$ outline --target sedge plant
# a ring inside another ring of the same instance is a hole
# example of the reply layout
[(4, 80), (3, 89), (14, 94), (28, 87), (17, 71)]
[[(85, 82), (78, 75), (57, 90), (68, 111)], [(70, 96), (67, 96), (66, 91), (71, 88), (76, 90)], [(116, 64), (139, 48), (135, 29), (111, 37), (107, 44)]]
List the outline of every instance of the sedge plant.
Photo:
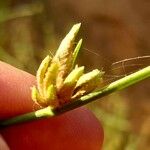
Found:
[(129, 75), (110, 84), (102, 88), (98, 88), (102, 81), (104, 72), (101, 70), (95, 69), (87, 73), (85, 71), (84, 66), (77, 66), (76, 61), (77, 57), (82, 44), (82, 39), (79, 40), (76, 46), (74, 46), (75, 40), (80, 28), (81, 24), (79, 23), (73, 26), (69, 32), (62, 41), (57, 51), (52, 59), (48, 54), (41, 63), (37, 72), (36, 77), (37, 85), (32, 87), (31, 88), (31, 96), (33, 101), (40, 106), (39, 110), (11, 118), (0, 122), (0, 127), (4, 127), (15, 124), (27, 121), (56, 116), (63, 113), (71, 110), (81, 106), (117, 91), (121, 90), (130, 86), (145, 79), (150, 77), (150, 66), (149, 66)]

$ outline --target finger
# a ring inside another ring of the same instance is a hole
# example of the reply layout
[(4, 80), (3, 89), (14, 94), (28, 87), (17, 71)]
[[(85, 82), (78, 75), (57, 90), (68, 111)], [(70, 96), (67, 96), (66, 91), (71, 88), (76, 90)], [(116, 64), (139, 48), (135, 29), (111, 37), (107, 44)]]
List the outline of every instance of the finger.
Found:
[(9, 148), (4, 140), (0, 134), (0, 150), (9, 150)]
[(23, 124), (16, 126), (7, 128), (2, 131), (2, 134), (6, 140), (11, 150), (15, 149), (16, 150), (20, 150), (20, 149), (24, 150), (28, 149), (45, 150), (49, 149), (58, 150), (64, 150), (68, 149), (75, 150), (99, 150), (102, 145), (103, 138), (103, 134), (102, 129), (99, 123), (91, 113), (85, 109), (78, 109), (71, 112), (65, 114), (61, 116), (53, 117), (55, 118), (41, 120)]
[[(8, 144), (12, 150), (15, 149), (49, 149), (51, 148), (55, 150), (60, 149), (68, 149), (68, 147), (72, 149), (78, 149), (95, 150), (100, 149), (103, 139), (103, 131), (99, 123), (91, 113), (85, 109), (81, 108), (67, 113), (63, 115), (48, 119), (22, 124), (4, 129), (1, 131)], [(21, 113), (27, 112), (32, 110), (33, 103), (30, 97), (30, 88), (34, 83), (35, 78), (31, 75), (22, 71), (21, 71), (3, 63), (0, 63), (0, 73), (3, 72), (3, 76), (0, 76), (0, 93), (1, 97), (0, 102), (4, 106), (0, 106), (1, 116), (2, 118), (2, 113), (6, 117), (15, 115)], [(1, 88), (3, 86), (3, 91)], [(8, 103), (6, 104), (3, 103)]]
[(2, 119), (13, 116), (23, 113), (31, 111), (33, 111), (33, 103), (31, 99), (30, 92), (31, 94), (30, 87), (33, 86), (35, 83), (35, 77), (27, 73), (9, 65), (2, 62), (0, 62), (0, 119)]

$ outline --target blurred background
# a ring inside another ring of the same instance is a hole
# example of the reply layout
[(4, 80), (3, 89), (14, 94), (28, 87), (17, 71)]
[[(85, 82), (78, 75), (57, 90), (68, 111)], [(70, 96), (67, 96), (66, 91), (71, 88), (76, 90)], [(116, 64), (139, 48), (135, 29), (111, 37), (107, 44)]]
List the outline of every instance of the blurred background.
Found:
[[(146, 66), (150, 65), (150, 58), (137, 59), (114, 65), (112, 65), (114, 62), (139, 56), (150, 55), (150, 1), (146, 0), (82, 0), (78, 1), (68, 0), (61, 0), (57, 1), (51, 0), (6, 0), (4, 1), (0, 0), (0, 60), (1, 60), (26, 71), (35, 74), (38, 67), (42, 59), (50, 52), (52, 56), (58, 47), (61, 40), (70, 29), (73, 24), (78, 22), (82, 22), (82, 28), (80, 34), (83, 38), (84, 42), (78, 61), (80, 65), (85, 65), (88, 71), (95, 68), (103, 69), (105, 72), (104, 81), (104, 85), (109, 83), (117, 79)], [(92, 110), (95, 115), (103, 124), (105, 135), (103, 150), (149, 150), (150, 146), (150, 83), (148, 79), (134, 86), (91, 103), (87, 107)]]

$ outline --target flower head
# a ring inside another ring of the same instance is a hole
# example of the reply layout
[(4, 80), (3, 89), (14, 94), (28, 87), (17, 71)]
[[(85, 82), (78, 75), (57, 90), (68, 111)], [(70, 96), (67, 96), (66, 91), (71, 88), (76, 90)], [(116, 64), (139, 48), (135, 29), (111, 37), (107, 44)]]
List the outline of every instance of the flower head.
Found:
[(33, 86), (32, 89), (32, 99), (41, 106), (43, 107), (50, 106), (54, 108), (60, 107), (66, 103), (68, 103), (96, 89), (99, 85), (101, 83), (103, 72), (97, 69), (94, 70), (88, 73), (84, 73), (84, 66), (79, 67), (75, 63), (77, 56), (82, 44), (82, 39), (80, 40), (79, 41), (76, 47), (74, 47), (74, 42), (81, 25), (82, 24), (78, 23), (73, 26), (70, 31), (62, 41), (54, 57), (52, 59), (49, 55), (45, 57), (45, 58), (42, 62), (38, 70), (36, 75), (37, 83), (37, 87)]

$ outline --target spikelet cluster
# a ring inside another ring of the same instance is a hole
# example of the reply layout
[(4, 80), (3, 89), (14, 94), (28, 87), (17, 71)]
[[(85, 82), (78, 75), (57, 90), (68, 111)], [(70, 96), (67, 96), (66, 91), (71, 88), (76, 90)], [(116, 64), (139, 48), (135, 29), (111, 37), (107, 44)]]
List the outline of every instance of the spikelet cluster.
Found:
[(38, 70), (36, 75), (37, 83), (37, 87), (35, 86), (32, 87), (32, 99), (41, 106), (43, 107), (50, 106), (54, 108), (60, 107), (69, 102), (75, 100), (80, 97), (96, 89), (99, 85), (101, 83), (103, 72), (97, 69), (94, 70), (88, 73), (84, 73), (84, 66), (79, 67), (79, 66), (74, 63), (76, 59), (82, 43), (82, 39), (80, 40), (79, 41), (76, 47), (74, 47), (75, 39), (80, 28), (81, 24), (79, 23), (73, 26), (70, 31), (62, 41), (54, 57), (52, 59), (49, 55), (45, 57), (45, 58), (41, 63)]

